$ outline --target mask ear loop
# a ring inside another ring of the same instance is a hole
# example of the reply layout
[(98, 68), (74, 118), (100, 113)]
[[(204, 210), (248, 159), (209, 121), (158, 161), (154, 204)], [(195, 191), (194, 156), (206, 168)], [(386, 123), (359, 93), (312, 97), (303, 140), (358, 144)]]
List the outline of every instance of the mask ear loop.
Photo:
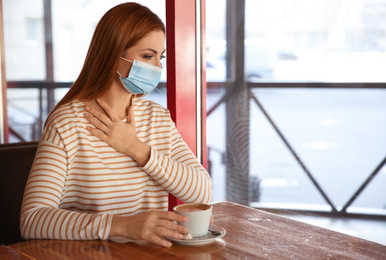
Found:
[[(120, 57), (122, 60), (127, 61), (133, 63), (133, 61), (131, 60), (126, 59), (122, 57)], [(121, 76), (122, 78), (126, 78), (122, 76), (119, 72), (120, 71), (116, 71), (120, 77)]]
[(120, 71), (116, 71), (119, 76), (123, 78), (125, 78), (118, 72)]
[(122, 57), (120, 57), (122, 60), (130, 62), (134, 62), (131, 60), (129, 60)]
[[(116, 71), (119, 76), (124, 79), (128, 79), (126, 78), (119, 73), (119, 71)], [(130, 72), (129, 71), (129, 73), (130, 73)]]

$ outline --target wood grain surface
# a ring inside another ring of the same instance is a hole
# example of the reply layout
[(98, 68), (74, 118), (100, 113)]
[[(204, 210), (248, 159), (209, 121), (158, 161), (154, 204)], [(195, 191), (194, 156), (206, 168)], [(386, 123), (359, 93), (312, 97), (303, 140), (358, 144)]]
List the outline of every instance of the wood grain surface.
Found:
[(230, 259), (356, 259), (367, 260), (386, 259), (386, 246), (376, 243), (304, 223), (263, 211), (228, 202), (214, 203), (213, 216), (213, 224), (226, 229), (226, 235), (206, 245), (195, 246), (181, 245), (174, 242), (173, 247), (165, 248), (148, 245), (141, 245), (134, 243), (117, 243), (106, 241), (75, 241), (53, 240), (33, 240), (12, 245), (9, 247), (24, 257), (28, 256), (31, 258), (13, 258), (17, 259), (61, 259), (65, 260), (80, 259), (84, 260), (91, 259), (105, 260), (114, 259), (193, 259), (197, 260)]

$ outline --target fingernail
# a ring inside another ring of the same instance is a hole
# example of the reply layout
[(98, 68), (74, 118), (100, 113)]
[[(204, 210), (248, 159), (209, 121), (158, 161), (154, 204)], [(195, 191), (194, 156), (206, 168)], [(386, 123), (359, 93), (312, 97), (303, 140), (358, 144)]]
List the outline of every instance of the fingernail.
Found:
[(91, 107), (87, 106), (86, 105), (85, 110), (89, 111), (91, 109), (89, 108)]
[(84, 115), (85, 118), (88, 118), (89, 116), (88, 112), (87, 114), (86, 112)]
[(97, 99), (97, 102), (101, 103), (103, 101), (101, 99)]

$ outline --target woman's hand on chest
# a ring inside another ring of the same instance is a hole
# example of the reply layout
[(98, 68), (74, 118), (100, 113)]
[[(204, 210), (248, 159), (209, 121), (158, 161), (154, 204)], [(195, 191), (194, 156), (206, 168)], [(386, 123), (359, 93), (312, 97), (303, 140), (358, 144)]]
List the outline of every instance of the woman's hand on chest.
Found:
[(95, 128), (88, 126), (87, 129), (90, 133), (107, 143), (116, 150), (129, 156), (135, 160), (140, 166), (144, 166), (148, 161), (150, 157), (150, 147), (144, 143), (137, 137), (134, 116), (134, 111), (133, 106), (130, 106), (127, 115), (127, 121), (123, 122), (120, 118), (116, 116), (114, 112), (108, 104), (102, 100), (97, 100), (99, 106), (104, 110), (106, 114), (100, 112), (86, 105), (86, 110), (85, 117)]

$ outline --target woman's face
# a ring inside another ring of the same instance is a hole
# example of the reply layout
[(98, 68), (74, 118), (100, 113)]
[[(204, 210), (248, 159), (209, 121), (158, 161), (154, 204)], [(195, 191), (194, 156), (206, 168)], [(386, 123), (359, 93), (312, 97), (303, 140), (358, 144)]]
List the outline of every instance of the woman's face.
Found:
[[(165, 36), (164, 32), (159, 30), (160, 31), (154, 31), (149, 33), (144, 37), (138, 41), (136, 45), (126, 50), (123, 56), (123, 58), (127, 59), (132, 61), (135, 60), (147, 63), (156, 66), (161, 67), (161, 61), (164, 57), (165, 49), (164, 41), (165, 43)], [(121, 76), (127, 77), (131, 68), (132, 63), (121, 59), (118, 66), (118, 71), (123, 75)]]

